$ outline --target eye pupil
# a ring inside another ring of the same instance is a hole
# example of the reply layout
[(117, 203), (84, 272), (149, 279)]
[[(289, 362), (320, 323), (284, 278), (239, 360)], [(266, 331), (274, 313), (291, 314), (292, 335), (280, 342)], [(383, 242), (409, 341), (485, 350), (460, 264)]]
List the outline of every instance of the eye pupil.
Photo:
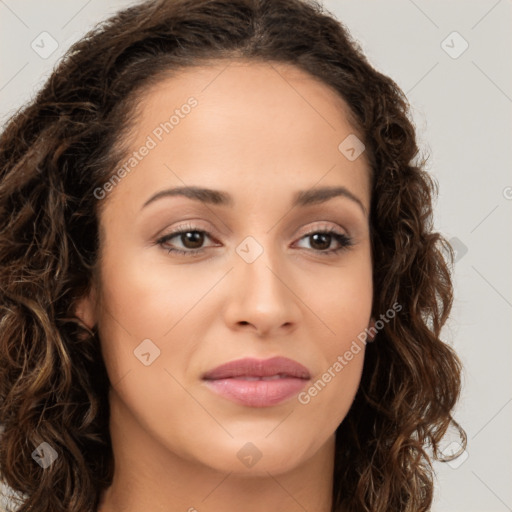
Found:
[[(319, 239), (323, 239), (324, 243), (320, 242), (320, 247), (315, 247), (319, 250), (329, 249), (331, 242), (331, 235), (323, 233), (317, 233), (310, 236), (314, 244), (318, 244), (317, 243)], [(326, 238), (327, 242), (325, 243)]]
[[(203, 243), (204, 239), (204, 234), (200, 232), (196, 231), (189, 231), (181, 235), (182, 241), (187, 248), (192, 249), (196, 249), (201, 247)], [(190, 241), (193, 245), (188, 245)]]

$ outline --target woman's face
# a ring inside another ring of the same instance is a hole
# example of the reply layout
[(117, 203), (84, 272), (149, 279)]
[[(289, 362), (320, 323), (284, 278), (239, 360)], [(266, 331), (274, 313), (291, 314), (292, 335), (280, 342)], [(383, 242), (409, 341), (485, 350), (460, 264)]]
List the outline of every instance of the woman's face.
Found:
[[(335, 431), (346, 415), (359, 385), (365, 345), (353, 343), (370, 322), (372, 298), (372, 267), (369, 233), (370, 184), (368, 164), (345, 114), (345, 105), (331, 89), (296, 68), (280, 63), (223, 62), (189, 70), (160, 82), (145, 94), (136, 120), (124, 171), (97, 193), (102, 202), (101, 287), (85, 298), (76, 312), (91, 326), (97, 323), (110, 382), (111, 424), (118, 438), (135, 446), (158, 447), (152, 457), (177, 457), (222, 471), (261, 474), (284, 472), (305, 462), (323, 449), (331, 450)], [(183, 186), (219, 191), (185, 195), (168, 192)], [(215, 371), (218, 366), (248, 358), (252, 360)], [(325, 188), (339, 188), (338, 194), (313, 194)], [(181, 228), (186, 234), (172, 234)]]

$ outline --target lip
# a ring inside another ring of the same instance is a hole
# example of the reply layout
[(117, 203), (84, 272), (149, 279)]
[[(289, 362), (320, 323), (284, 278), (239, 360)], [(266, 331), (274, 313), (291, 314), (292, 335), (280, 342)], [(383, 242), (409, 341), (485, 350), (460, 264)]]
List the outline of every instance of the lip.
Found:
[(311, 378), (311, 374), (307, 368), (294, 360), (283, 357), (275, 357), (265, 360), (250, 358), (240, 359), (223, 364), (205, 373), (202, 378), (209, 389), (227, 399), (239, 404), (252, 407), (268, 407), (281, 403), (299, 392)]

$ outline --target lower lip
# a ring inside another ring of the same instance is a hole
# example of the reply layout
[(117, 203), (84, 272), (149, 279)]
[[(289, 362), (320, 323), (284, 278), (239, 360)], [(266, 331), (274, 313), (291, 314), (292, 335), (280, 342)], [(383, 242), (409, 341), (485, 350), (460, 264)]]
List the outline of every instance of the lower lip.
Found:
[(207, 385), (216, 393), (230, 400), (243, 405), (253, 407), (266, 407), (276, 405), (297, 394), (305, 385), (307, 379), (291, 378), (292, 377), (269, 380), (248, 380), (232, 378), (213, 380), (206, 380)]

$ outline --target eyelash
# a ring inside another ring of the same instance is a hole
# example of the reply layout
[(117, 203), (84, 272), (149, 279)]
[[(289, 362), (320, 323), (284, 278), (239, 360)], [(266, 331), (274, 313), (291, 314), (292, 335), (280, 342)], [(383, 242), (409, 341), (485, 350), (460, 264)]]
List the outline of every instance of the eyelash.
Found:
[[(173, 232), (160, 238), (155, 243), (169, 252), (178, 255), (194, 256), (201, 253), (206, 249), (205, 248), (185, 250), (165, 247), (166, 243), (173, 238), (182, 234), (192, 232), (196, 232), (204, 234), (211, 239), (210, 233), (191, 225), (187, 225), (179, 228)], [(333, 228), (332, 227), (322, 230), (318, 229), (305, 234), (300, 239), (306, 238), (316, 234), (332, 235), (335, 240), (339, 243), (341, 247), (324, 251), (311, 249), (312, 251), (324, 256), (333, 256), (353, 246), (353, 240), (346, 235), (338, 232)]]

